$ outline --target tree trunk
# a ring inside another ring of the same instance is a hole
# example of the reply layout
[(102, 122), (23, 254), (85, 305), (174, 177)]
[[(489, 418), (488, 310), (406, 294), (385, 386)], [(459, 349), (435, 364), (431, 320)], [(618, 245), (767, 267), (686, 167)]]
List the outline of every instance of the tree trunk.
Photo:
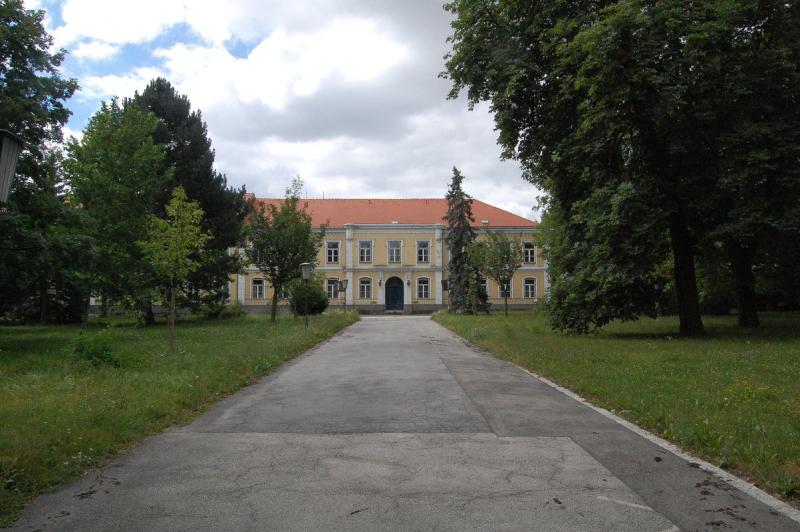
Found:
[(506, 294), (504, 297), (504, 311), (506, 318), (508, 315), (508, 297)]
[(40, 286), (40, 325), (47, 325), (48, 297), (48, 284), (45, 278)]
[(743, 247), (738, 243), (731, 243), (729, 246), (729, 252), (732, 262), (732, 268), (734, 273), (736, 290), (737, 302), (738, 324), (741, 327), (758, 327), (760, 324), (756, 306), (755, 279), (752, 269), (753, 253), (752, 249)]
[(168, 352), (172, 353), (174, 349), (174, 334), (176, 306), (175, 289), (170, 282), (169, 291), (169, 310), (167, 318), (168, 326)]
[(276, 318), (278, 299), (278, 295), (279, 295), (277, 287), (273, 287), (272, 303), (271, 310), (271, 316), (270, 320), (272, 323), (276, 323)]
[(687, 337), (702, 335), (704, 331), (700, 310), (694, 262), (693, 242), (683, 213), (675, 213), (670, 218), (670, 234), (674, 265), (674, 278), (680, 324), (680, 335)]
[(108, 315), (108, 306), (107, 299), (106, 295), (104, 291), (101, 291), (101, 317), (106, 318)]
[(156, 322), (151, 301), (147, 298), (142, 300), (141, 319), (144, 326), (152, 326), (156, 324)]

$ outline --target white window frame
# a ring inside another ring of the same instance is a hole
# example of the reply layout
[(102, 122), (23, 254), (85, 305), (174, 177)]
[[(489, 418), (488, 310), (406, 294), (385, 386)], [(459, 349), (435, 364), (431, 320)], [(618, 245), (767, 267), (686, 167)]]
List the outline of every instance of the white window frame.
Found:
[[(536, 248), (534, 243), (529, 241), (530, 242), (523, 242), (523, 264), (536, 264)], [(532, 247), (527, 248), (528, 244)]]
[(284, 285), (281, 289), (279, 293), (279, 299), (287, 300), (290, 299), (290, 295), (291, 295), (288, 288), (288, 285)]
[[(534, 277), (528, 277), (523, 280), (523, 291), (524, 289), (523, 295), (524, 299), (537, 299), (536, 293), (537, 287), (537, 279)], [(532, 288), (533, 286), (532, 294), (529, 294), (528, 286), (531, 286), (528, 281), (532, 281)]]
[[(418, 240), (417, 243), (416, 255), (416, 259), (417, 263), (424, 264), (429, 264), (431, 261), (431, 249), (432, 245), (430, 240)], [(420, 251), (423, 249), (425, 250), (425, 260), (420, 260)], [(425, 244), (427, 247), (422, 248), (421, 249), (420, 244)]]
[[(508, 283), (509, 287), (509, 293), (508, 298), (511, 299), (513, 298), (513, 279)], [(498, 283), (498, 297), (502, 299), (504, 298), (503, 292), (503, 288), (501, 283)]]
[[(364, 300), (372, 300), (372, 278), (368, 277), (359, 278), (359, 299)], [(364, 290), (366, 286), (368, 294)], [(364, 281), (368, 281), (365, 284)]]
[[(403, 246), (403, 240), (399, 239), (391, 239), (387, 241), (387, 264), (402, 264)], [(392, 251), (397, 250), (397, 260), (392, 260)], [(399, 244), (396, 248), (392, 248), (392, 244)]]
[(483, 285), (484, 292), (486, 293), (487, 298), (490, 297), (489, 291), (488, 280), (488, 279), (484, 277), (480, 277), (479, 284)]
[[(358, 240), (359, 252), (359, 263), (367, 264), (371, 264), (373, 261), (373, 241), (369, 240)], [(369, 254), (369, 260), (363, 260), (362, 250), (367, 249)], [(368, 244), (368, 247), (362, 249), (362, 244)]]
[[(341, 245), (339, 240), (333, 241), (326, 241), (326, 264), (339, 264), (340, 260)], [(331, 252), (335, 249), (336, 261), (331, 260)], [(335, 245), (335, 247), (331, 247), (331, 245)]]
[[(251, 281), (251, 295), (250, 299), (255, 300), (261, 300), (265, 299), (266, 287), (266, 283), (264, 278), (252, 278)], [(256, 290), (257, 285), (260, 289), (257, 294)], [(260, 282), (260, 286), (256, 284), (257, 281)]]
[[(337, 288), (339, 282), (338, 278), (334, 277), (330, 277), (326, 279), (326, 294), (329, 299), (335, 299), (337, 296), (336, 292), (338, 291)], [(334, 287), (332, 291), (331, 289), (332, 285)]]
[[(417, 279), (417, 300), (426, 300), (431, 299), (431, 283), (430, 278), (426, 277), (421, 277)], [(420, 295), (420, 290), (424, 285), (426, 292), (424, 295)], [(425, 282), (423, 285), (423, 281)]]

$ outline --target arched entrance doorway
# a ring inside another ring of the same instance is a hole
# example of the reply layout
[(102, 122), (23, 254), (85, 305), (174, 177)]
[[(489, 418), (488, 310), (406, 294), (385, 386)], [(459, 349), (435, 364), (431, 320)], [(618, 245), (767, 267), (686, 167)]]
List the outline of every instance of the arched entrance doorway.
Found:
[(385, 296), (386, 310), (402, 310), (404, 306), (404, 284), (402, 280), (396, 277), (390, 277), (385, 283)]

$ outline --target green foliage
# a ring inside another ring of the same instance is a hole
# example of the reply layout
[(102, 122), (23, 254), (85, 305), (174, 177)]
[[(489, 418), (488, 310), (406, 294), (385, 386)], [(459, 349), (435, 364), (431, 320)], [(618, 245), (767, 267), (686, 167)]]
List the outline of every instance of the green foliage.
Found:
[(246, 311), (242, 305), (238, 302), (235, 303), (223, 305), (218, 313), (212, 314), (205, 314), (205, 319), (226, 319), (242, 317), (246, 315)]
[(469, 284), (472, 273), (467, 260), (466, 250), (475, 237), (475, 233), (471, 226), (474, 219), (471, 208), (472, 198), (462, 190), (462, 184), (464, 177), (457, 168), (453, 166), (453, 175), (446, 196), (448, 204), (448, 209), (444, 218), (446, 229), (446, 241), (449, 253), (448, 273), (449, 307), (450, 311), (457, 312), (470, 311), (472, 304), (469, 295)]
[(305, 315), (306, 303), (309, 315), (319, 314), (323, 312), (327, 309), (329, 302), (324, 284), (326, 279), (322, 275), (312, 274), (307, 284), (301, 279), (294, 279), (289, 283), (290, 303), (293, 313), (297, 315)]
[(148, 218), (163, 187), (169, 179), (169, 172), (161, 173), (164, 156), (163, 148), (153, 143), (151, 136), (158, 123), (156, 117), (131, 104), (122, 104), (114, 99), (107, 103), (103, 103), (99, 111), (91, 117), (80, 142), (72, 138), (67, 147), (68, 156), (64, 166), (76, 202), (82, 206), (84, 217), (83, 223), (94, 241), (95, 259), (92, 266), (93, 288), (107, 302), (116, 301), (149, 308), (152, 289), (157, 285), (151, 268), (137, 243), (147, 237)]
[(201, 229), (203, 211), (196, 202), (188, 201), (185, 191), (180, 186), (173, 190), (172, 198), (166, 207), (166, 219), (150, 215), (147, 239), (138, 243), (153, 270), (156, 279), (160, 284), (164, 298), (169, 304), (168, 325), (168, 339), (169, 351), (173, 352), (173, 340), (176, 309), (176, 296), (181, 293), (190, 274), (198, 268), (199, 264), (195, 257), (209, 237)]
[(98, 466), (150, 435), (175, 424), (186, 424), (219, 399), (252, 382), (358, 319), (356, 313), (332, 313), (311, 317), (308, 331), (304, 330), (302, 321), (283, 316), (275, 326), (266, 331), (259, 321), (249, 317), (218, 321), (188, 319), (180, 325), (192, 333), (178, 338), (175, 356), (163, 357), (163, 327), (139, 328), (130, 320), (113, 319), (111, 351), (120, 364), (118, 369), (100, 367), (87, 372), (87, 363), (76, 361), (70, 347), (82, 330), (88, 339), (97, 328), (106, 326), (108, 320), (90, 321), (87, 328), (72, 326), (6, 326), (0, 330), (0, 439), (0, 526), (9, 526), (25, 501), (34, 496), (51, 490), (89, 468)]
[(58, 70), (65, 56), (64, 50), (52, 51), (53, 40), (43, 27), (44, 11), (27, 10), (21, 0), (9, 0), (0, 3), (0, 128), (11, 130), (25, 141), (8, 200), (0, 219), (0, 315), (18, 319), (38, 319), (42, 321), (75, 322), (83, 319), (88, 289), (83, 271), (91, 255), (74, 207), (66, 202), (66, 193), (60, 171), (60, 157), (56, 147), (62, 141), (62, 128), (71, 114), (64, 105), (78, 87), (75, 79), (64, 79)]
[(187, 97), (178, 93), (168, 81), (161, 77), (151, 81), (141, 94), (137, 93), (131, 103), (156, 116), (158, 120), (156, 128), (151, 132), (154, 143), (162, 147), (165, 155), (161, 164), (162, 172), (172, 168), (171, 178), (163, 187), (156, 201), (155, 214), (161, 215), (171, 192), (177, 186), (183, 187), (189, 200), (198, 202), (204, 213), (201, 230), (210, 236), (200, 252), (193, 254), (199, 266), (189, 274), (188, 281), (197, 289), (178, 298), (180, 304), (198, 311), (203, 305), (212, 309), (224, 302), (229, 273), (240, 270), (241, 260), (237, 253), (229, 254), (227, 248), (240, 246), (244, 219), (250, 211), (250, 207), (243, 197), (245, 190), (228, 187), (226, 177), (214, 169), (214, 152), (200, 111), (191, 109), (191, 103)]
[(248, 231), (249, 245), (246, 252), (249, 259), (268, 279), (273, 290), (271, 321), (275, 322), (277, 309), (278, 293), (293, 279), (301, 277), (300, 265), (305, 262), (314, 264), (324, 236), (324, 226), (318, 231), (312, 230), (311, 215), (300, 204), (299, 194), (302, 186), (302, 182), (298, 176), (286, 193), (285, 199), (277, 205), (271, 204), (260, 208), (254, 216)]
[[(470, 244), (467, 249), (468, 262), (482, 275), (493, 280), (500, 286), (510, 286), (514, 273), (522, 266), (522, 243), (517, 239), (510, 238), (503, 232), (489, 231), (485, 241), (477, 241)], [(504, 301), (505, 313), (508, 314), (508, 291), (504, 291)], [(477, 301), (478, 295), (476, 291), (475, 300)]]
[(547, 314), (535, 311), (489, 316), (459, 316), (443, 313), (434, 314), (434, 319), (486, 350), (557, 382), (586, 398), (596, 405), (610, 410), (679, 445), (796, 502), (800, 494), (800, 457), (797, 446), (800, 436), (800, 313), (766, 314), (761, 330), (737, 329), (735, 318), (707, 316), (708, 338), (682, 339), (675, 337), (680, 325), (675, 318), (643, 319), (628, 323), (614, 322), (591, 336), (561, 334), (549, 330)]
[[(753, 271), (758, 268), (758, 248), (769, 241), (768, 234), (797, 240), (800, 182), (797, 178), (800, 127), (799, 94), (800, 14), (792, 3), (754, 3), (747, 0), (698, 2), (638, 0), (600, 4), (583, 0), (481, 3), (468, 0), (455, 0), (445, 5), (455, 16), (445, 76), (452, 80), (451, 98), (465, 89), (471, 106), (480, 101), (491, 101), (503, 156), (520, 161), (526, 178), (546, 192), (543, 205), (560, 226), (548, 256), (555, 295), (551, 302), (560, 326), (584, 332), (618, 317), (631, 318), (647, 313), (661, 294), (647, 287), (669, 252), (682, 334), (702, 333), (694, 262), (698, 244), (709, 245), (708, 237), (722, 241), (731, 257), (740, 303), (752, 301)], [(605, 229), (587, 227), (591, 218), (613, 219), (637, 211), (636, 222), (646, 229), (631, 232), (626, 219)], [(653, 247), (653, 259), (638, 260), (633, 251), (642, 244)], [(600, 292), (615, 296), (603, 305)]]
[(87, 361), (96, 367), (106, 366), (113, 367), (120, 367), (120, 360), (113, 353), (113, 347), (115, 343), (115, 339), (112, 331), (109, 327), (102, 331), (95, 333), (80, 332), (73, 343), (72, 353), (78, 360)]

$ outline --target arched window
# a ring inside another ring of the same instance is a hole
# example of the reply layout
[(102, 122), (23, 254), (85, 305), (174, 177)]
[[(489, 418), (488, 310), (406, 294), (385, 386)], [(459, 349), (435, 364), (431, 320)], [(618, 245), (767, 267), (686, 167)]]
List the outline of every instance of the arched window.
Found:
[(430, 299), (430, 278), (419, 278), (417, 282), (417, 299)]
[(536, 299), (536, 278), (526, 278), (524, 281), (524, 299)]
[(372, 299), (372, 278), (361, 278), (359, 281), (359, 299)]

